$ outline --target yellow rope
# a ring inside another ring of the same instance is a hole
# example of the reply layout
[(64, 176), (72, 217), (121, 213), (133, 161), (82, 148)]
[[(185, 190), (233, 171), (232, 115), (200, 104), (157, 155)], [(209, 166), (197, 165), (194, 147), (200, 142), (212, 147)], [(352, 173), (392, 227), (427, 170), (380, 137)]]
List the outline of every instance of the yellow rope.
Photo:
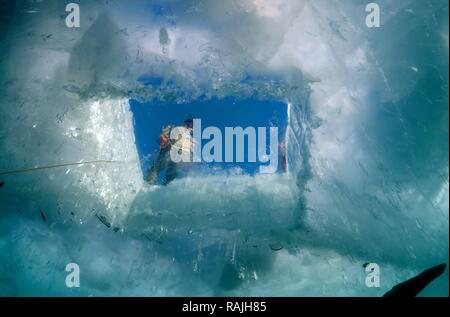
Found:
[(35, 171), (49, 169), (61, 167), (73, 166), (77, 166), (87, 164), (111, 163), (119, 163), (123, 164), (130, 163), (136, 163), (139, 161), (121, 161), (99, 160), (95, 160), (93, 161), (89, 161), (73, 163), (68, 163), (52, 165), (42, 166), (38, 166), (30, 168), (16, 169), (6, 170), (0, 171), (0, 175), (15, 174)]

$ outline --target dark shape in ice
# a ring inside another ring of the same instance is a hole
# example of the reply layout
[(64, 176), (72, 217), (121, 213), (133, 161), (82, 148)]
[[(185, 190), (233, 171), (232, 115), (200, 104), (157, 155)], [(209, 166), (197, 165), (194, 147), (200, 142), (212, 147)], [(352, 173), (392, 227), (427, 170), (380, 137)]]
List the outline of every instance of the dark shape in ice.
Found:
[(114, 233), (115, 232), (117, 232), (121, 229), (118, 227), (117, 227), (113, 228)]
[(96, 216), (100, 221), (101, 222), (108, 228), (112, 227), (111, 226), (111, 224), (107, 221), (106, 217), (105, 217), (101, 215), (99, 216), (100, 215), (96, 215)]
[(4, 181), (0, 181), (0, 188), (4, 186)]
[(281, 244), (275, 243), (274, 244), (270, 244), (270, 249), (273, 251), (279, 251), (283, 249), (283, 246)]
[(362, 265), (363, 267), (364, 268), (365, 268), (371, 263), (367, 262)]
[(166, 28), (161, 28), (159, 32), (159, 39), (160, 43), (162, 46), (166, 46), (166, 45), (170, 44), (170, 40), (168, 32)]
[(160, 76), (148, 75), (142, 75), (142, 76), (138, 78), (138, 81), (143, 84), (149, 86), (153, 86), (158, 87), (156, 86), (161, 86), (164, 81), (164, 78)]
[(219, 287), (222, 289), (227, 291), (232, 290), (237, 288), (242, 284), (242, 280), (239, 277), (239, 272), (237, 268), (233, 264), (228, 262), (229, 263), (226, 263), (223, 269), (219, 282)]
[(127, 28), (121, 28), (123, 29), (119, 29), (116, 33), (119, 33), (125, 36), (129, 36), (128, 31), (127, 33)]
[(42, 218), (45, 223), (46, 221), (46, 217), (42, 210), (40, 210), (40, 213)]
[(52, 37), (53, 34), (41, 34), (41, 38), (45, 41), (51, 37)]
[(153, 239), (146, 234), (144, 233), (141, 234), (148, 240), (152, 242), (155, 242), (159, 244), (162, 244), (162, 241), (154, 239)]
[(437, 266), (433, 267), (410, 279), (404, 282), (397, 285), (384, 295), (384, 297), (415, 297), (423, 290), (433, 281), (441, 275), (445, 270), (448, 265), (444, 263)]

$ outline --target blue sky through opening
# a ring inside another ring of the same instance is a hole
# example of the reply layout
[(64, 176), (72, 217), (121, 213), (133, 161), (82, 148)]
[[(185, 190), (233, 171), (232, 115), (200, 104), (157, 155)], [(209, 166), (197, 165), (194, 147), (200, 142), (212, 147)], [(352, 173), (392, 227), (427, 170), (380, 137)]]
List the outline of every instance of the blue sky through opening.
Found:
[[(159, 150), (159, 136), (164, 126), (171, 125), (180, 125), (188, 118), (202, 119), (202, 130), (209, 126), (218, 127), (222, 132), (222, 152), (224, 157), (225, 144), (224, 140), (226, 127), (266, 127), (266, 141), (267, 153), (269, 153), (269, 127), (278, 127), (278, 140), (280, 144), (284, 141), (287, 122), (287, 104), (273, 100), (241, 99), (229, 97), (222, 99), (199, 100), (186, 104), (181, 104), (161, 102), (150, 102), (142, 103), (134, 99), (130, 99), (130, 105), (134, 118), (134, 128), (137, 148), (141, 162), (142, 170), (146, 174)], [(253, 175), (258, 172), (260, 166), (266, 164), (248, 162), (247, 151), (247, 139), (245, 145), (245, 158), (243, 163), (207, 163), (195, 164), (191, 170), (213, 173), (227, 171), (233, 168), (239, 167), (243, 173)], [(279, 156), (279, 173), (281, 170), (282, 158)], [(202, 140), (202, 146), (209, 141)], [(233, 148), (236, 149), (236, 143)]]

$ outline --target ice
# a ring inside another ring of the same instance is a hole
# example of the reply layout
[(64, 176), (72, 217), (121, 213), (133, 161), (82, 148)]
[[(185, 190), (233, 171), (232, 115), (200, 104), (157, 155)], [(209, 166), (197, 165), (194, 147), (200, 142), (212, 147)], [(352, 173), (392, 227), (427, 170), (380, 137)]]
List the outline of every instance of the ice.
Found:
[[(266, 232), (283, 232), (296, 226), (299, 216), (296, 204), (299, 198), (299, 193), (295, 185), (295, 179), (287, 175), (265, 175), (261, 174), (254, 177), (244, 175), (230, 176), (215, 175), (200, 178), (192, 177), (175, 181), (167, 187), (150, 188), (146, 186), (136, 198), (128, 216), (129, 227), (138, 228), (143, 232), (148, 228), (159, 226), (167, 227), (182, 231), (194, 230), (198, 231), (219, 229), (232, 231), (236, 230), (245, 232), (250, 235)], [(269, 228), (266, 223), (272, 223)], [(267, 186), (268, 182), (272, 186)]]
[[(64, 24), (64, 2), (52, 1), (20, 1), (5, 5), (0, 31), (0, 145), (0, 171), (73, 163), (77, 164), (25, 173), (1, 174), (0, 203), (0, 295), (271, 295), (380, 296), (396, 284), (429, 267), (448, 260), (448, 1), (442, 0), (426, 1), (377, 1), (382, 9), (382, 27), (376, 30), (365, 27), (365, 1), (170, 1), (102, 2), (80, 1), (82, 27), (69, 29)], [(192, 177), (177, 180), (166, 187), (152, 187), (144, 183), (133, 132), (133, 120), (128, 101), (132, 98), (149, 102), (154, 99), (183, 104), (201, 98), (231, 97), (279, 100), (288, 104), (288, 175), (250, 177), (241, 175)], [(363, 263), (378, 262), (382, 271), (380, 289), (366, 288)], [(81, 288), (65, 287), (65, 266), (72, 261), (81, 266)], [(448, 272), (421, 295), (448, 296)], [(160, 79), (149, 86), (141, 84), (138, 79), (146, 74)]]

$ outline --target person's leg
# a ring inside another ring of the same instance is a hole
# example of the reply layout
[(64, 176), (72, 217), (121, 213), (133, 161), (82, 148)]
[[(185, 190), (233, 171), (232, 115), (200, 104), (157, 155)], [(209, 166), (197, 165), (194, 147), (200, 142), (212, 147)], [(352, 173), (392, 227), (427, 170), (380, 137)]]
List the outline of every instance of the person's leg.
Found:
[(166, 151), (162, 150), (161, 149), (158, 155), (158, 156), (154, 162), (147, 175), (148, 175), (146, 179), (147, 182), (152, 185), (156, 184), (156, 182), (161, 172), (165, 167), (166, 163)]
[(167, 185), (174, 180), (177, 176), (178, 172), (177, 163), (175, 163), (171, 161), (169, 161), (167, 165), (167, 168), (165, 178), (164, 185)]

